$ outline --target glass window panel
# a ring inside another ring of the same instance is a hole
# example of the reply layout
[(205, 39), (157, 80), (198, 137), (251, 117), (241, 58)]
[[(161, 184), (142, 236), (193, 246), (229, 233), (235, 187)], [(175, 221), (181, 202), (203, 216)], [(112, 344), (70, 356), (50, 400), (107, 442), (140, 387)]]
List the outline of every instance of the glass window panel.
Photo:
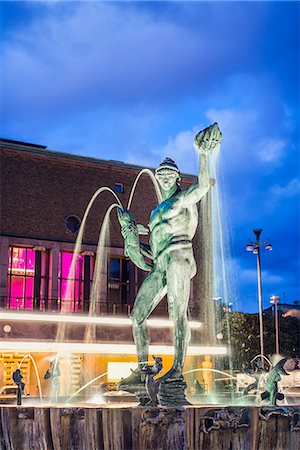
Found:
[(118, 193), (123, 193), (124, 191), (124, 187), (122, 183), (115, 183), (115, 192)]
[(26, 275), (32, 276), (34, 275), (35, 261), (35, 251), (31, 249), (27, 249), (26, 269)]
[(110, 258), (110, 267), (109, 274), (111, 279), (116, 280), (120, 280), (120, 259), (118, 258)]
[(27, 309), (32, 309), (33, 305), (33, 301), (34, 285), (34, 278), (32, 277), (27, 277), (26, 282), (24, 308)]
[(27, 277), (26, 280), (26, 287), (25, 296), (26, 298), (31, 297), (32, 299), (34, 292), (34, 277)]
[(12, 276), (11, 279), (11, 303), (10, 301), (11, 308), (16, 308), (18, 309), (22, 307), (23, 303), (24, 293), (25, 281), (25, 277), (17, 276)]
[(70, 312), (73, 308), (73, 304), (74, 292), (74, 282), (69, 282), (66, 280), (61, 280), (61, 310)]
[(11, 265), (13, 274), (18, 274), (23, 275), (25, 274), (26, 254), (26, 249), (24, 248), (13, 247), (12, 250), (12, 260)]
[(82, 271), (83, 265), (83, 257), (81, 255), (77, 255), (76, 265), (75, 272), (75, 277), (76, 279), (80, 279), (82, 276), (83, 269)]
[(61, 268), (61, 277), (64, 278), (68, 278), (71, 266), (73, 255), (72, 253), (65, 252), (61, 252), (61, 263), (62, 261)]
[[(70, 273), (71, 265), (72, 265), (73, 253), (67, 252), (60, 252), (59, 265), (59, 291), (60, 295), (59, 298), (61, 301), (61, 311), (74, 311), (81, 310), (83, 302), (83, 278), (84, 258), (78, 254), (75, 269), (75, 273), (73, 274)], [(73, 278), (70, 277), (73, 275)]]
[(122, 282), (127, 282), (128, 279), (129, 281), (129, 261), (125, 260), (127, 259), (122, 258)]
[(80, 311), (82, 310), (83, 302), (83, 297), (82, 282), (80, 281), (75, 281), (76, 285), (75, 288), (76, 292), (76, 296), (75, 309), (76, 311)]
[(119, 303), (119, 299), (120, 285), (119, 283), (112, 283), (114, 282), (110, 283), (110, 287), (109, 291), (110, 303)]
[(122, 302), (123, 304), (127, 304), (129, 303), (128, 300), (128, 294), (129, 294), (128, 290), (128, 286), (126, 285), (122, 285)]
[(75, 295), (74, 288), (74, 281), (72, 280), (61, 280), (62, 289), (61, 291), (62, 295), (61, 298), (68, 301), (74, 298), (74, 293)]

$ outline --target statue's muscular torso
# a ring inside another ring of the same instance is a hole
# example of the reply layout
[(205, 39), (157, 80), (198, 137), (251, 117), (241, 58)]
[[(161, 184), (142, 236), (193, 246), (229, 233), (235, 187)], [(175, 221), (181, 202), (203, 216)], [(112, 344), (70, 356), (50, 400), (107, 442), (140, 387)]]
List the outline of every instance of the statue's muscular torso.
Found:
[(154, 258), (158, 257), (162, 252), (169, 248), (171, 249), (175, 243), (177, 247), (181, 243), (184, 245), (191, 241), (195, 234), (198, 222), (198, 214), (197, 205), (193, 204), (189, 206), (184, 206), (185, 192), (178, 189), (174, 195), (160, 203), (151, 213), (149, 226), (151, 234), (150, 241), (151, 250)]

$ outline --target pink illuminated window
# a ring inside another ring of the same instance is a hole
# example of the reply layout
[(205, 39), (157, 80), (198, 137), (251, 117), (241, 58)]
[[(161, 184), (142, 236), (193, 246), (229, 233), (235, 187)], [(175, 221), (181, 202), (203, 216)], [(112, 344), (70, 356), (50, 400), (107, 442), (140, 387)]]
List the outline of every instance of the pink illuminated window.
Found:
[(48, 299), (49, 262), (49, 252), (45, 250), (41, 251), (30, 248), (10, 246), (8, 260), (8, 276), (6, 306), (9, 309), (37, 309), (42, 310), (47, 309)]
[(8, 287), (7, 306), (11, 309), (32, 309), (33, 304), (34, 286), (35, 264), (35, 251), (27, 248), (11, 247), (9, 253), (8, 280)]
[(61, 251), (59, 258), (58, 285), (59, 292), (58, 299), (60, 307), (60, 310), (65, 312), (80, 311), (83, 309), (83, 257), (77, 254), (76, 263), (72, 271), (72, 265), (73, 253)]

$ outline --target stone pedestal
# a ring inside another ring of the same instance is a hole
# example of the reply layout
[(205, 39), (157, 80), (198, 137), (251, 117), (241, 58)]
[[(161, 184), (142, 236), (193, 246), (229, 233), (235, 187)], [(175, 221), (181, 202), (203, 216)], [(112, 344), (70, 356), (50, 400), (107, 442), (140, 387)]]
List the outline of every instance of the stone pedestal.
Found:
[(191, 406), (179, 408), (171, 407), (145, 407), (127, 406), (111, 407), (106, 406), (92, 407), (85, 406), (71, 408), (59, 407), (19, 407), (11, 405), (1, 405), (0, 410), (0, 450), (205, 450), (295, 450), (300, 448), (300, 407), (219, 407)]
[(167, 449), (186, 450), (185, 422), (184, 417), (184, 410), (180, 408), (169, 408), (165, 409), (152, 407), (150, 408), (144, 408), (141, 413), (140, 437), (141, 449), (146, 450), (165, 450)]

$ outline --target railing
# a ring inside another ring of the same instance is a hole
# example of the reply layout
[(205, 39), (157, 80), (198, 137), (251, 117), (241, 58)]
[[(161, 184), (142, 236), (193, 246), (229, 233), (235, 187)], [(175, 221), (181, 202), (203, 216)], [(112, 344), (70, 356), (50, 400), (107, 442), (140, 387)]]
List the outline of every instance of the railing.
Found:
[[(9, 310), (29, 311), (50, 312), (79, 313), (88, 313), (89, 311), (90, 302), (81, 300), (63, 300), (50, 298), (46, 299), (38, 299), (31, 297), (0, 297), (0, 309)], [(133, 306), (132, 304), (122, 304), (103, 302), (98, 302), (92, 307), (95, 312), (95, 315), (99, 315), (130, 316)], [(156, 315), (167, 316), (167, 309), (165, 308), (157, 308)]]
[[(53, 312), (76, 313), (80, 314), (84, 313), (88, 314), (89, 310), (89, 301), (67, 300), (62, 300), (50, 298), (46, 299), (38, 299), (31, 297), (13, 297), (0, 297), (0, 309), (5, 310), (11, 310), (45, 312)], [(104, 315), (111, 316), (130, 316), (133, 308), (133, 304), (122, 304), (103, 302), (99, 302), (94, 306), (95, 315), (100, 316)], [(154, 317), (168, 317), (168, 310), (165, 301), (163, 304), (157, 306), (151, 315)], [(199, 318), (199, 308), (188, 307), (188, 318)]]

